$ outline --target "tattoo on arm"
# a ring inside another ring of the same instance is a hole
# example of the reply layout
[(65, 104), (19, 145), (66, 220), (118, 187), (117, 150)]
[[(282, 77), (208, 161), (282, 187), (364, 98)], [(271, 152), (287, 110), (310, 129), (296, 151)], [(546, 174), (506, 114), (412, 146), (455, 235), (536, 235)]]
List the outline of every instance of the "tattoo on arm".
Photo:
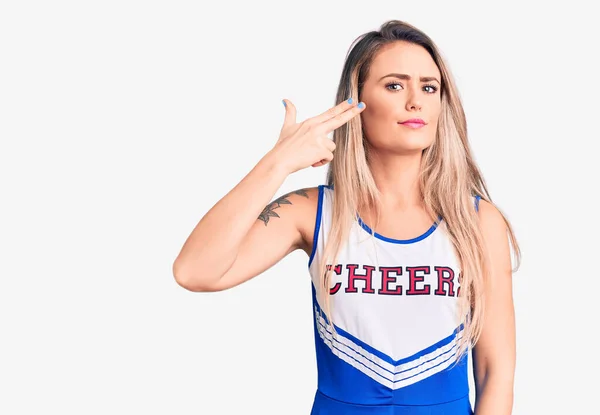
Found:
[(274, 211), (279, 207), (284, 204), (292, 204), (288, 199), (289, 195), (294, 194), (300, 195), (309, 198), (307, 193), (304, 189), (300, 189), (293, 192), (288, 193), (276, 199), (265, 207), (257, 219), (261, 220), (265, 223), (265, 227), (268, 224), (270, 217), (281, 217)]

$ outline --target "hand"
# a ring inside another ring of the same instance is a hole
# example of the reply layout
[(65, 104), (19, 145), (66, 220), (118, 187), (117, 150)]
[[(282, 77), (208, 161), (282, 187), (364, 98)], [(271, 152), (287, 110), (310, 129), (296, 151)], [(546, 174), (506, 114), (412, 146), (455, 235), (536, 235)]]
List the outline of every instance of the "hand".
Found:
[(308, 119), (300, 123), (296, 123), (296, 108), (289, 100), (285, 100), (286, 106), (286, 112), (283, 126), (278, 140), (271, 152), (275, 154), (278, 162), (283, 164), (289, 174), (310, 166), (315, 167), (325, 165), (333, 159), (333, 155), (336, 145), (327, 135), (361, 113), (365, 107), (363, 102), (360, 106), (355, 102), (351, 103), (344, 101), (319, 115)]

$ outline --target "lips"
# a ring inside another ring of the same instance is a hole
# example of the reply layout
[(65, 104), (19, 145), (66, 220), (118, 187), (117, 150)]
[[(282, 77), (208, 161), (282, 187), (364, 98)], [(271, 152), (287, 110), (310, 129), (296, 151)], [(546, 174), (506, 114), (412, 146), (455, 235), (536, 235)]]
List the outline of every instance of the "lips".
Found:
[(400, 123), (403, 124), (408, 124), (406, 123), (415, 124), (421, 124), (425, 125), (425, 123), (422, 119), (418, 118), (412, 118), (414, 119), (410, 119)]
[(427, 124), (421, 119), (417, 118), (413, 118), (400, 123), (399, 124), (403, 125), (410, 128), (420, 128)]

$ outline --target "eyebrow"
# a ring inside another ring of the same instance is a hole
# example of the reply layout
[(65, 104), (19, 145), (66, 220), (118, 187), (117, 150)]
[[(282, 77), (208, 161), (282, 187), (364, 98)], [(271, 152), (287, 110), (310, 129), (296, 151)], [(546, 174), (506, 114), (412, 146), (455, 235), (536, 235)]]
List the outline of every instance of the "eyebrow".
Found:
[[(391, 73), (384, 76), (379, 79), (380, 81), (385, 78), (388, 77), (395, 77), (401, 79), (408, 80), (412, 79), (410, 78), (412, 77), (406, 74), (395, 73)], [(435, 77), (420, 77), (420, 81), (423, 82), (437, 81), (441, 86), (441, 82)]]

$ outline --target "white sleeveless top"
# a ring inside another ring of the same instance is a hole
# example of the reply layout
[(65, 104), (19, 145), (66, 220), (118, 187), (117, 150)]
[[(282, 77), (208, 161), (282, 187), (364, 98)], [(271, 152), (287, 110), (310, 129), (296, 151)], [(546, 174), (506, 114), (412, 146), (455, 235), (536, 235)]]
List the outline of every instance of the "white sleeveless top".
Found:
[[(457, 341), (462, 333), (457, 315), (460, 269), (442, 217), (421, 236), (408, 240), (392, 239), (376, 233), (372, 237), (370, 227), (357, 216), (347, 241), (342, 247), (330, 279), (332, 314), (338, 337), (334, 339), (322, 304), (317, 300), (315, 287), (319, 280), (319, 266), (331, 224), (333, 190), (331, 186), (320, 185), (313, 249), (308, 264), (312, 282), (314, 323), (318, 376), (318, 394), (340, 404), (368, 405), (433, 405), (466, 398), (469, 393), (466, 356), (460, 362), (456, 361)], [(313, 413), (320, 413), (316, 398)], [(328, 413), (336, 413), (330, 407)]]

